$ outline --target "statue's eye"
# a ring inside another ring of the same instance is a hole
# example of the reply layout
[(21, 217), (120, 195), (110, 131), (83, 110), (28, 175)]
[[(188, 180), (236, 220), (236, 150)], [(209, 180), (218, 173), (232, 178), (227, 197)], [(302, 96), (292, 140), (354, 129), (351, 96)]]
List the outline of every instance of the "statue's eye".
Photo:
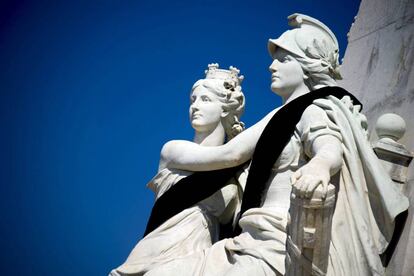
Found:
[(201, 100), (204, 102), (210, 102), (211, 101), (209, 97), (205, 96), (201, 96)]
[(190, 102), (193, 103), (195, 102), (196, 97), (195, 96), (191, 96), (190, 98)]

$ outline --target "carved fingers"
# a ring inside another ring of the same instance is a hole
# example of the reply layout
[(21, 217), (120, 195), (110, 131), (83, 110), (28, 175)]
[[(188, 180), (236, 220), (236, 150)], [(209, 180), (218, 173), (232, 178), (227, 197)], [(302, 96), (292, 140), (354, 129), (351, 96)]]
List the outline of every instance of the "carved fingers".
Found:
[(292, 174), (291, 179), (291, 184), (294, 185), (297, 191), (297, 195), (301, 198), (311, 198), (316, 188), (320, 185), (322, 185), (322, 198), (325, 198), (327, 193), (328, 185), (330, 177), (329, 172), (327, 172), (321, 168), (311, 166), (306, 165)]

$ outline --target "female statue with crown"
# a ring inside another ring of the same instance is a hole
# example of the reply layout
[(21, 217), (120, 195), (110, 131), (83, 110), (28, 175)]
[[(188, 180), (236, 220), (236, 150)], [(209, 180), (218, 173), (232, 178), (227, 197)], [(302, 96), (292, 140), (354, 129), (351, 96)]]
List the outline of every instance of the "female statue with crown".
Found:
[[(208, 178), (201, 177), (196, 175), (187, 177), (193, 173), (177, 169), (166, 168), (161, 164), (157, 175), (149, 182), (148, 187), (156, 194), (156, 202), (144, 238), (140, 240), (130, 254), (125, 263), (112, 271), (109, 275), (143, 275), (148, 271), (166, 262), (210, 247), (220, 237), (220, 225), (232, 224), (236, 209), (240, 207), (241, 194), (245, 177), (243, 171), (237, 172), (232, 170), (227, 173), (225, 185), (220, 189), (212, 191), (211, 195), (201, 200), (188, 205), (185, 209), (177, 211), (167, 219), (161, 221), (154, 220), (158, 206), (163, 204), (172, 211), (181, 199), (185, 200), (189, 191), (176, 191), (173, 186), (181, 181), (197, 177), (200, 185), (208, 185)], [(210, 64), (206, 72), (206, 78), (199, 80), (193, 85), (190, 99), (191, 103), (189, 111), (191, 124), (195, 131), (194, 141), (192, 143), (205, 147), (218, 146), (238, 135), (244, 128), (244, 124), (239, 119), (244, 110), (245, 99), (240, 86), (244, 76), (239, 76), (239, 70), (231, 65), (230, 70), (219, 69), (218, 64)], [(165, 195), (175, 198), (172, 202), (163, 202)]]
[[(289, 15), (289, 24), (295, 28), (285, 32), (277, 39), (269, 39), (268, 48), (273, 61), (270, 68), (272, 78), (271, 89), (283, 98), (283, 105), (271, 112), (260, 121), (227, 143), (220, 146), (208, 147), (185, 141), (171, 141), (164, 146), (161, 155), (161, 167), (191, 171), (209, 171), (213, 173), (224, 168), (231, 168), (252, 159), (240, 211), (241, 215), (235, 237), (218, 241), (210, 247), (183, 258), (177, 258), (148, 272), (145, 276), (162, 275), (283, 275), (287, 273), (285, 265), (287, 234), (292, 184), (299, 197), (310, 198), (317, 189), (325, 196), (330, 182), (335, 186), (336, 200), (332, 220), (326, 275), (384, 275), (385, 271), (380, 258), (392, 237), (395, 217), (408, 209), (408, 201), (392, 183), (388, 175), (381, 167), (367, 140), (366, 119), (360, 112), (362, 106), (356, 98), (345, 90), (337, 86), (336, 80), (340, 79), (338, 56), (338, 43), (333, 33), (324, 24), (313, 18), (299, 14)], [(326, 274), (315, 269), (311, 275)], [(208, 189), (207, 185), (197, 189)]]

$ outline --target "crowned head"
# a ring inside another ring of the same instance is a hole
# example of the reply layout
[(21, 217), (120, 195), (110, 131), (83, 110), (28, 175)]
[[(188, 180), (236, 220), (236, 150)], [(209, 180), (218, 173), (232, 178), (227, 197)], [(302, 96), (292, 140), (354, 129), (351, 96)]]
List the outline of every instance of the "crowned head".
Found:
[[(244, 95), (241, 89), (241, 83), (244, 78), (236, 67), (230, 66), (228, 70), (220, 69), (218, 63), (209, 64), (207, 69), (205, 71), (205, 78), (197, 81), (192, 88), (192, 98), (194, 93), (199, 93), (200, 90), (204, 90), (211, 94), (220, 106), (221, 115), (220, 116), (220, 123), (222, 123), (226, 133), (227, 140), (230, 140), (244, 129), (244, 124), (238, 120), (244, 111), (245, 101)], [(208, 114), (209, 117), (215, 114)], [(190, 107), (190, 117), (192, 111)]]

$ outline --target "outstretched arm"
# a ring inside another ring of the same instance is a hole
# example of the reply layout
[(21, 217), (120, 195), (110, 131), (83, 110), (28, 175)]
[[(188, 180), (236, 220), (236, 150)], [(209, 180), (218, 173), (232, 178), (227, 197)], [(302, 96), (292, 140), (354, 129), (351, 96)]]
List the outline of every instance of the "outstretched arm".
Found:
[(253, 153), (258, 140), (265, 127), (276, 111), (275, 109), (257, 123), (244, 131), (224, 145), (212, 147), (201, 146), (192, 142), (180, 140), (174, 140), (167, 143), (162, 147), (159, 169), (160, 171), (164, 168), (172, 168), (193, 171), (204, 171), (221, 169), (239, 165), (250, 159)]
[(294, 173), (291, 178), (291, 183), (297, 187), (300, 192), (300, 197), (311, 197), (313, 192), (318, 185), (322, 185), (324, 194), (326, 194), (328, 186), (331, 176), (337, 173), (341, 168), (343, 151), (341, 143), (339, 139), (330, 135), (323, 135), (325, 136), (320, 136), (315, 139), (312, 145), (313, 158), (309, 162)]

